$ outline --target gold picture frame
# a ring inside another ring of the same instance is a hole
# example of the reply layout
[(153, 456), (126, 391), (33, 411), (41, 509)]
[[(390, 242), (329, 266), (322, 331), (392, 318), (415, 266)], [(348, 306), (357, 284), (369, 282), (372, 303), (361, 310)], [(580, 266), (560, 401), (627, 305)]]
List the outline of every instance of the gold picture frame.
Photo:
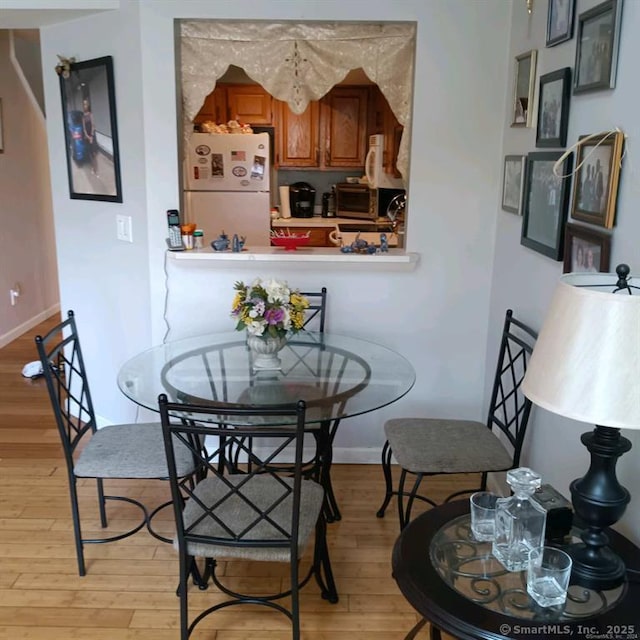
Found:
[(585, 141), (578, 145), (571, 218), (610, 229), (614, 226), (624, 135), (621, 131), (614, 131), (591, 136), (580, 136), (579, 141)]
[(516, 56), (515, 63), (513, 105), (513, 110), (511, 127), (532, 127), (534, 120), (533, 116), (534, 108), (537, 50), (534, 49)]

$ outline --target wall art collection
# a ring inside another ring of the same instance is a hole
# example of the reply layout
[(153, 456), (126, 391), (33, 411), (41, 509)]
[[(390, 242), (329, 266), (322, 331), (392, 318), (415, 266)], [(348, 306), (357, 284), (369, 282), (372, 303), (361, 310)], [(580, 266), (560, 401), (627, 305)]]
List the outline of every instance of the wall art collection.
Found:
[[(616, 205), (624, 141), (623, 131), (616, 130), (583, 134), (566, 152), (571, 95), (615, 89), (623, 0), (607, 0), (575, 17), (576, 0), (548, 0), (546, 48), (572, 41), (576, 21), (575, 68), (565, 67), (541, 75), (536, 88), (537, 50), (530, 50), (516, 56), (514, 62), (513, 112), (511, 116), (511, 127), (536, 127), (536, 148), (545, 150), (504, 156), (501, 209), (522, 216), (521, 244), (557, 261), (563, 261), (564, 272), (608, 271), (611, 246), (611, 230), (615, 223)], [(537, 99), (537, 118), (533, 115)]]

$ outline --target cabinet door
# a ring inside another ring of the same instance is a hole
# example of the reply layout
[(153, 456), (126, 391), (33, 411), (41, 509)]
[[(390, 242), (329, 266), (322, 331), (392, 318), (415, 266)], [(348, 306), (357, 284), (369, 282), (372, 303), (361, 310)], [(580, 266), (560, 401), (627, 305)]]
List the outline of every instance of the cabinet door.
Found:
[(277, 149), (276, 164), (281, 167), (319, 167), (319, 106), (317, 102), (311, 102), (305, 111), (299, 115), (294, 114), (285, 102), (278, 102)]
[(227, 86), (227, 97), (228, 113), (229, 119), (234, 119), (242, 123), (270, 125), (273, 121), (272, 106), (272, 96), (265, 91), (260, 85), (241, 85), (239, 86)]
[(369, 91), (367, 87), (335, 87), (322, 99), (322, 116), (324, 128), (324, 137), (325, 145), (323, 163), (325, 167), (333, 167), (356, 168), (363, 167), (366, 153), (367, 133), (367, 108)]
[(209, 121), (219, 124), (227, 121), (226, 94), (226, 90), (224, 86), (218, 85), (206, 98), (202, 107), (194, 119), (194, 123), (198, 124)]

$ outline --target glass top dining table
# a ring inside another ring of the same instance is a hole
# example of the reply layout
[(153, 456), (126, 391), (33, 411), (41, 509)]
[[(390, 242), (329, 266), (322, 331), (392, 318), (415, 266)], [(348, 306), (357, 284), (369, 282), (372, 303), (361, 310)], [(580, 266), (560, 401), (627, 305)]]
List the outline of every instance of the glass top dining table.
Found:
[(281, 368), (274, 370), (255, 370), (252, 364), (252, 355), (247, 345), (245, 334), (238, 332), (208, 334), (160, 344), (138, 354), (125, 363), (119, 371), (118, 386), (125, 395), (140, 406), (157, 411), (159, 394), (165, 393), (170, 401), (196, 404), (200, 402), (253, 405), (289, 403), (304, 400), (307, 404), (306, 423), (333, 421), (370, 412), (397, 401), (411, 389), (415, 381), (415, 372), (408, 360), (394, 350), (367, 340), (342, 335), (302, 331), (291, 337), (279, 354)]
[[(415, 381), (415, 370), (403, 356), (389, 348), (363, 339), (341, 335), (303, 331), (291, 337), (279, 353), (280, 367), (272, 370), (256, 369), (252, 353), (248, 348), (245, 334), (237, 332), (211, 334), (188, 338), (155, 346), (135, 356), (122, 366), (118, 376), (118, 386), (126, 396), (139, 405), (158, 412), (158, 396), (165, 393), (170, 401), (194, 405), (216, 403), (236, 405), (273, 405), (294, 403), (302, 399), (306, 402), (305, 425), (312, 431), (317, 443), (316, 459), (327, 498), (325, 508), (327, 521), (332, 522), (341, 518), (331, 483), (332, 448), (335, 434), (342, 419), (370, 412), (395, 402), (409, 392)], [(268, 422), (261, 420), (261, 424), (287, 425), (295, 423), (295, 417), (275, 416)], [(185, 419), (206, 419), (203, 413), (193, 416), (186, 412), (178, 416)], [(238, 416), (236, 423), (232, 415), (224, 420), (229, 424), (242, 424), (246, 418)]]

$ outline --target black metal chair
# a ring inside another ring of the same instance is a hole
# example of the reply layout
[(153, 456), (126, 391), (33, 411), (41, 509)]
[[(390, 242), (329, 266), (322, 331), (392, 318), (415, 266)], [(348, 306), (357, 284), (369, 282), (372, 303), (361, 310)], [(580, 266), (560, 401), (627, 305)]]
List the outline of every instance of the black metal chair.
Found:
[(320, 291), (301, 292), (301, 295), (307, 297), (309, 304), (304, 324), (304, 329), (317, 331), (323, 334), (325, 327), (326, 311), (327, 291), (327, 287), (322, 287)]
[[(494, 384), (486, 423), (466, 420), (430, 418), (401, 418), (388, 420), (384, 426), (386, 440), (382, 453), (382, 466), (386, 484), (386, 495), (376, 516), (383, 517), (393, 495), (397, 496), (399, 520), (401, 530), (410, 521), (413, 504), (416, 499), (437, 507), (435, 500), (418, 493), (423, 477), (441, 474), (481, 473), (480, 487), (459, 491), (447, 497), (446, 501), (460, 495), (486, 489), (487, 473), (504, 471), (518, 466), (531, 408), (531, 402), (523, 396), (521, 385), (537, 335), (533, 330), (513, 317), (512, 310), (508, 310), (505, 317)], [(398, 488), (394, 490), (391, 464), (393, 455), (401, 469)], [(413, 486), (409, 491), (404, 491), (408, 473), (416, 477)], [(503, 442), (512, 449), (510, 453)]]
[[(326, 538), (326, 524), (322, 514), (324, 491), (319, 483), (303, 477), (303, 436), (305, 429), (305, 403), (263, 406), (170, 403), (164, 394), (158, 397), (175, 513), (180, 571), (179, 583), (181, 640), (186, 640), (202, 619), (219, 609), (240, 604), (258, 604), (283, 612), (292, 622), (294, 640), (300, 637), (299, 606), (299, 590), (313, 575), (321, 589), (322, 597), (335, 604), (338, 600), (330, 563)], [(235, 559), (255, 561), (276, 561), (290, 563), (290, 588), (280, 593), (260, 596), (239, 593), (224, 585), (216, 573), (217, 560)], [(195, 558), (205, 558), (202, 580), (205, 585), (211, 580), (229, 599), (209, 607), (190, 620), (188, 575), (194, 571)], [(206, 476), (193, 487), (179, 477), (174, 461), (176, 442), (189, 447), (197, 464), (206, 470)], [(229, 458), (224, 449), (232, 448), (236, 456), (238, 446), (243, 454), (235, 470), (231, 474), (219, 466), (219, 460)], [(301, 580), (299, 562), (315, 531), (315, 541), (311, 567)], [(277, 457), (292, 453), (294, 462), (284, 475), (277, 468)], [(198, 438), (207, 438), (207, 452), (197, 445)], [(291, 609), (275, 601), (290, 596)], [(296, 425), (282, 426), (288, 416), (296, 419)]]
[[(67, 469), (78, 569), (81, 576), (85, 575), (84, 545), (117, 541), (132, 535), (145, 526), (154, 537), (165, 542), (172, 542), (152, 529), (151, 519), (161, 509), (170, 505), (169, 501), (150, 512), (141, 502), (125, 496), (105, 495), (103, 481), (109, 479), (169, 479), (161, 423), (118, 424), (97, 429), (96, 420), (73, 310), (69, 311), (67, 319), (49, 331), (44, 337), (39, 335), (35, 339), (36, 345), (62, 444)], [(136, 506), (142, 513), (141, 522), (126, 532), (98, 538), (84, 538), (82, 534), (77, 485), (78, 478), (96, 479), (101, 527), (108, 527), (106, 508), (107, 501), (125, 502)], [(176, 448), (176, 466), (181, 476), (191, 476), (195, 470), (190, 452), (182, 448)]]

